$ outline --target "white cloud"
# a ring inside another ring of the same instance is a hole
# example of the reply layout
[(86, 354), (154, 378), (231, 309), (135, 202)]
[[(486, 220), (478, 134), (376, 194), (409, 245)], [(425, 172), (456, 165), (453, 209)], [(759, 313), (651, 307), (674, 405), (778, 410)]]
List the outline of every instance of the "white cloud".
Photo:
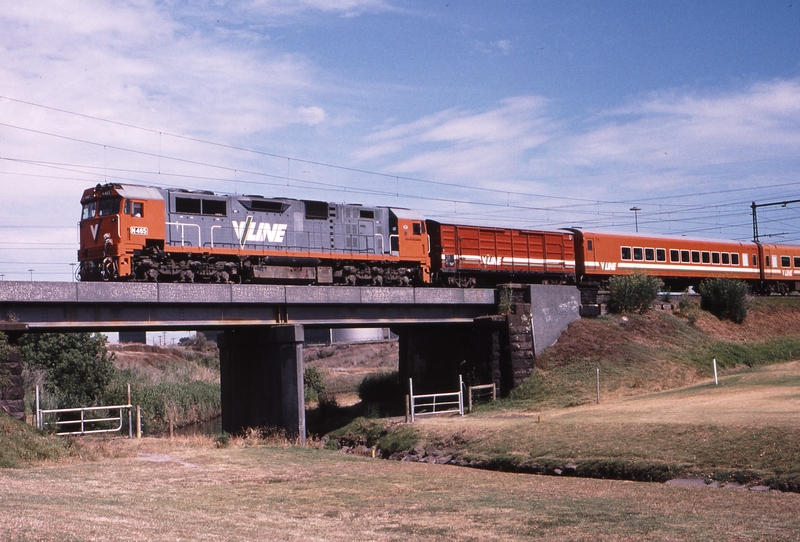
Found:
[(367, 137), (367, 145), (352, 155), (358, 160), (374, 160), (380, 158), (393, 161), (388, 167), (392, 172), (408, 174), (423, 174), (439, 179), (463, 178), (466, 174), (472, 179), (506, 177), (518, 168), (520, 161), (527, 152), (544, 144), (551, 136), (553, 124), (544, 114), (545, 100), (537, 97), (516, 97), (503, 100), (496, 108), (482, 112), (465, 111), (450, 109), (404, 124), (382, 130)]

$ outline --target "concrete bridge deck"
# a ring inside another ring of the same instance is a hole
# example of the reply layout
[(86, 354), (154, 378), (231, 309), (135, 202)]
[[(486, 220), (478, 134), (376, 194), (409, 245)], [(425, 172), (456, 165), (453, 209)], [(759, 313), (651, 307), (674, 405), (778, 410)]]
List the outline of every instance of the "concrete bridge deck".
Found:
[(494, 289), (399, 288), (319, 286), (153, 283), (0, 282), (0, 331), (57, 331), (146, 329), (151, 330), (219, 328), (284, 324), (339, 326), (383, 326), (428, 323), (470, 323), (477, 317), (491, 314), (496, 303)]

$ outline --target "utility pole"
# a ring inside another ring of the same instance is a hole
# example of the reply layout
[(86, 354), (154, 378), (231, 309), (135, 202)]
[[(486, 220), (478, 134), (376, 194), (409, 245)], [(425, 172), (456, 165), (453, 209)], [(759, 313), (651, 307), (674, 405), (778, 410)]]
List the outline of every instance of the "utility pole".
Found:
[(634, 212), (635, 216), (635, 230), (638, 234), (638, 212), (642, 209), (634, 205), (634, 207), (633, 207), (629, 210)]
[(760, 204), (756, 204), (756, 202), (752, 202), (751, 206), (753, 222), (753, 241), (758, 243), (759, 239), (758, 227), (757, 214), (757, 208), (763, 207), (776, 206), (780, 206), (785, 207), (789, 204), (796, 203), (800, 203), (800, 199)]

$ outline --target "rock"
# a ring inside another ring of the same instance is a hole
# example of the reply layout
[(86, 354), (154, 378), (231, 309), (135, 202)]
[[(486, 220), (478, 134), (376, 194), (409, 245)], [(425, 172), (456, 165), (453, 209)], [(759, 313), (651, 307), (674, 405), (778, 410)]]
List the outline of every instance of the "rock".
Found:
[(443, 455), (436, 458), (435, 461), (436, 464), (448, 464), (452, 459), (452, 455)]

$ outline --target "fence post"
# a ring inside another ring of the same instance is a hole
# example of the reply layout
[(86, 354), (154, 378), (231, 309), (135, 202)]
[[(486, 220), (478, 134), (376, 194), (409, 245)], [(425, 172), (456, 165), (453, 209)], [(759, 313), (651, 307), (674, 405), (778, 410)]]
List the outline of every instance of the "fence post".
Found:
[(127, 402), (128, 412), (129, 434), (129, 439), (133, 438), (132, 414), (131, 397), (131, 388), (129, 382), (127, 385)]
[(137, 405), (136, 410), (136, 418), (137, 424), (136, 439), (140, 439), (142, 435), (141, 430), (141, 409), (139, 405)]
[(718, 385), (718, 380), (717, 367), (716, 360), (714, 357), (713, 362), (714, 375), (715, 385)]
[(472, 386), (471, 386), (467, 388), (467, 395), (468, 409), (468, 413), (472, 413), (473, 406), (472, 393)]
[(600, 402), (600, 369), (598, 368), (596, 369), (597, 373), (597, 404), (601, 403)]
[(412, 378), (409, 378), (409, 387), (410, 409), (411, 423), (414, 423), (414, 404), (413, 385)]
[(459, 374), (459, 410), (460, 416), (464, 416), (464, 412), (463, 403), (464, 405), (463, 396), (463, 381), (462, 376), (463, 375)]
[(35, 406), (36, 410), (35, 415), (35, 421), (37, 429), (42, 430), (41, 424), (40, 403), (39, 387), (38, 384), (35, 388)]

